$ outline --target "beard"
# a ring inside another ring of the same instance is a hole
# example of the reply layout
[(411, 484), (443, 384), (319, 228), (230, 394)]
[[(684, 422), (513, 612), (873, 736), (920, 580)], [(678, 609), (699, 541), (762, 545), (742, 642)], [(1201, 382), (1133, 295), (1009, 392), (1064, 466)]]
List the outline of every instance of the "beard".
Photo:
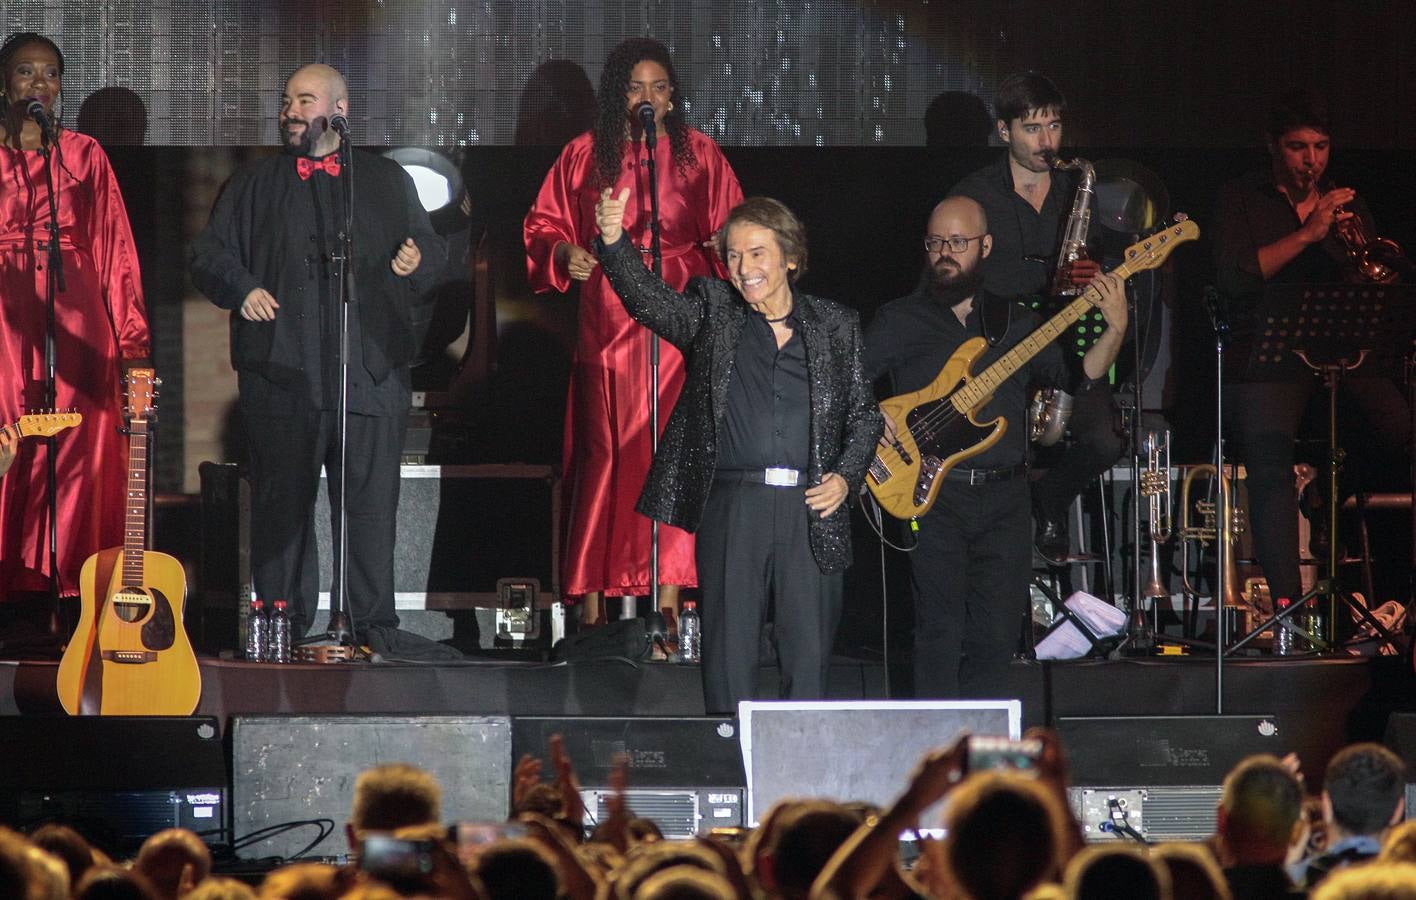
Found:
[[(283, 149), (285, 153), (301, 156), (311, 155), (318, 137), (316, 130), (310, 124), (304, 120), (296, 118), (290, 118), (279, 123)], [(291, 124), (304, 126), (303, 130), (296, 136), (289, 128)]]
[(942, 268), (938, 262), (926, 265), (924, 273), (924, 285), (930, 297), (950, 307), (973, 296), (981, 286), (983, 281), (982, 267), (976, 264), (971, 268), (965, 269), (954, 260), (954, 267)]

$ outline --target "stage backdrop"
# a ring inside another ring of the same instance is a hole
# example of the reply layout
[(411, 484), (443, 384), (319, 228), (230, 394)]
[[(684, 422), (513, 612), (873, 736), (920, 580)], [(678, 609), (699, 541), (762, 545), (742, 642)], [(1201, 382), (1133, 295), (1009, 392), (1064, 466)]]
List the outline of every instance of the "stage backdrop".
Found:
[(1051, 74), (1072, 100), (1073, 143), (1083, 146), (1224, 147), (1252, 144), (1270, 93), (1292, 83), (1322, 84), (1331, 95), (1338, 143), (1373, 148), (1416, 147), (1416, 118), (1395, 113), (1416, 107), (1416, 4), (1405, 2), (1116, 3), (1094, 0), (1069, 3), (847, 0), (441, 0), (209, 0), (34, 0), (0, 3), (0, 22), (8, 31), (37, 30), (56, 38), (68, 57), (65, 120), (116, 144), (235, 146), (274, 143), (273, 121), (283, 80), (298, 62), (327, 61), (349, 75), (354, 133), (363, 144), (436, 146), (553, 143), (582, 130), (607, 50), (627, 36), (652, 35), (669, 45), (679, 70), (688, 120), (725, 145), (896, 146), (925, 143), (927, 117), (937, 142), (964, 144), (985, 141), (995, 86), (1009, 72), (1032, 67)]

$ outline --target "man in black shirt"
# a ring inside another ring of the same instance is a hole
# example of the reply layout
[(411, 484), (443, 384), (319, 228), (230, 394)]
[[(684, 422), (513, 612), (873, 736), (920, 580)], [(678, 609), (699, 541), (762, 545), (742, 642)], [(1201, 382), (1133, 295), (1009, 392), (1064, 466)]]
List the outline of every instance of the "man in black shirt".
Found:
[(697, 534), (696, 558), (702, 593), (702, 676), (706, 710), (714, 714), (735, 713), (738, 701), (756, 697), (759, 641), (769, 608), (774, 612), (784, 698), (823, 699), (833, 640), (842, 609), (842, 574), (851, 559), (848, 498), (858, 492), (881, 430), (881, 417), (861, 368), (861, 334), (854, 310), (798, 290), (795, 284), (808, 259), (804, 227), (782, 203), (765, 197), (750, 198), (729, 212), (718, 242), (732, 281), (695, 277), (681, 294), (644, 268), (640, 253), (622, 234), (628, 187), (615, 199), (606, 188), (597, 209), (597, 251), (604, 272), (632, 316), (683, 351), (688, 368), (684, 389), (671, 415), (637, 506), (641, 513)]
[[(1077, 172), (1052, 168), (1061, 143), (1067, 101), (1051, 80), (1033, 71), (1011, 75), (1000, 84), (995, 100), (996, 130), (1008, 151), (995, 163), (963, 178), (949, 195), (971, 197), (983, 207), (992, 231), (993, 251), (982, 261), (983, 288), (995, 296), (1016, 299), (1050, 294), (1064, 226), (1072, 208), (1078, 184)], [(1053, 562), (1067, 556), (1066, 510), (1081, 490), (1114, 463), (1126, 446), (1116, 427), (1110, 381), (1078, 378), (1076, 354), (1064, 354), (1073, 376), (1084, 388), (1076, 397), (1068, 428), (1072, 440), (1032, 490), (1039, 552)], [(1101, 271), (1098, 262), (1084, 257), (1071, 264), (1065, 275), (1066, 285), (1085, 286)], [(1025, 421), (1018, 421), (1018, 431), (1025, 431)]]
[[(975, 418), (982, 423), (1002, 415), (1008, 424), (999, 442), (944, 474), (934, 506), (918, 523), (918, 546), (910, 556), (915, 613), (915, 696), (939, 698), (1000, 696), (1026, 604), (1031, 568), (1025, 420), (1029, 384), (1066, 385), (1070, 377), (1057, 343), (1049, 343), (1002, 384)], [(983, 334), (992, 344), (973, 367), (978, 373), (1031, 334), (1040, 323), (1035, 312), (983, 289), (982, 262), (992, 253), (992, 236), (982, 206), (968, 197), (950, 197), (931, 213), (925, 237), (926, 271), (916, 292), (880, 308), (865, 334), (865, 375), (872, 380), (889, 372), (892, 395), (917, 391), (932, 382), (963, 341)], [(1096, 278), (1107, 329), (1082, 360), (1085, 378), (1103, 378), (1123, 341), (1127, 315), (1123, 280), (1107, 273)], [(886, 422), (887, 437), (893, 433), (894, 423)]]
[(318, 600), (318, 562), (315, 535), (315, 502), (322, 467), (329, 472), (331, 498), (337, 498), (338, 479), (347, 477), (349, 599), (357, 637), (380, 644), (397, 625), (393, 592), (393, 555), (402, 440), (411, 397), (409, 365), (423, 339), (414, 323), (428, 318), (414, 312), (443, 265), (444, 244), (433, 231), (410, 177), (394, 162), (359, 150), (352, 153), (356, 192), (352, 259), (347, 268), (357, 290), (349, 315), (348, 441), (344, 472), (339, 469), (340, 304), (334, 272), (346, 215), (338, 137), (329, 121), (347, 114), (347, 88), (341, 74), (326, 65), (309, 65), (297, 70), (287, 82), (279, 122), (285, 153), (258, 159), (239, 170), (224, 187), (207, 226), (196, 240), (190, 266), (194, 284), (217, 305), (231, 311), (231, 358), (239, 378), (239, 407), (246, 430), (252, 489), (252, 566), (256, 592), (269, 600), (288, 599), (294, 634), (304, 634), (315, 614)]
[[(1227, 295), (1234, 336), (1227, 357), (1224, 413), (1226, 428), (1246, 466), (1250, 524), (1255, 556), (1266, 577), (1271, 600), (1297, 600), (1301, 593), (1294, 463), (1298, 429), (1319, 384), (1314, 375), (1305, 369), (1286, 376), (1248, 370), (1257, 305), (1266, 285), (1335, 283), (1352, 280), (1345, 249), (1334, 227), (1340, 216), (1359, 215), (1370, 225), (1370, 216), (1353, 189), (1332, 185), (1325, 177), (1331, 149), (1327, 105), (1308, 91), (1287, 93), (1273, 109), (1268, 130), (1270, 166), (1224, 185), (1218, 198), (1213, 227), (1217, 286)], [(1341, 425), (1347, 435), (1361, 435), (1361, 440), (1338, 440), (1349, 453), (1347, 469), (1394, 473), (1406, 473), (1411, 436), (1407, 404), (1391, 378), (1358, 369), (1342, 378)]]

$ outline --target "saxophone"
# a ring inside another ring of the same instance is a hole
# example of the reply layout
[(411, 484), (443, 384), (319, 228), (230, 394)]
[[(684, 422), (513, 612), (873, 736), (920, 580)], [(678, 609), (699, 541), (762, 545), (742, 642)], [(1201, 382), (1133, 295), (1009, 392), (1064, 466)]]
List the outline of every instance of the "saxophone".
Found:
[(1076, 296), (1082, 292), (1082, 288), (1071, 283), (1069, 275), (1070, 264), (1085, 257), (1091, 214), (1091, 204), (1094, 194), (1095, 172), (1091, 163), (1079, 157), (1065, 162), (1050, 153), (1048, 158), (1052, 168), (1059, 170), (1081, 170), (1081, 176), (1056, 263), (1051, 293), (1055, 296)]

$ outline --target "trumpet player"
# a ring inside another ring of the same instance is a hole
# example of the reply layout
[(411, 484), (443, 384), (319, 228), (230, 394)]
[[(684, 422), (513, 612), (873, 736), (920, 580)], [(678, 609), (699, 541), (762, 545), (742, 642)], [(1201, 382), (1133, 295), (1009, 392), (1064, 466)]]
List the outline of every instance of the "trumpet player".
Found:
[[(1339, 238), (1339, 223), (1347, 216), (1361, 216), (1368, 233), (1374, 233), (1366, 206), (1352, 188), (1332, 185), (1326, 175), (1332, 147), (1329, 111), (1320, 95), (1297, 89), (1284, 94), (1272, 108), (1266, 134), (1269, 165), (1223, 186), (1214, 215), (1214, 256), (1217, 286), (1227, 296), (1233, 340), (1226, 356), (1225, 425), (1239, 457), (1246, 465), (1253, 550), (1268, 582), (1271, 599), (1296, 600), (1300, 595), (1297, 501), (1294, 489), (1295, 438), (1319, 384), (1307, 371), (1286, 381), (1255, 380), (1263, 375), (1246, 371), (1252, 344), (1256, 306), (1265, 286), (1272, 284), (1335, 283), (1351, 280), (1347, 250)], [(1343, 378), (1339, 443), (1349, 452), (1345, 471), (1405, 473), (1411, 436), (1407, 403), (1391, 378), (1371, 375), (1359, 368)], [(1345, 441), (1343, 432), (1362, 439)], [(1313, 437), (1326, 436), (1324, 425)]]
[[(1061, 289), (1086, 287), (1100, 272), (1099, 262), (1084, 255), (1072, 262), (1057, 265), (1064, 233), (1082, 178), (1076, 169), (1058, 169), (1055, 164), (1062, 145), (1067, 104), (1063, 93), (1046, 76), (1031, 71), (1011, 75), (999, 85), (995, 98), (995, 130), (1007, 151), (994, 163), (965, 177), (950, 191), (950, 196), (967, 196), (981, 204), (992, 229), (993, 251), (982, 262), (983, 288), (994, 295), (1016, 300)], [(1031, 493), (1036, 545), (1043, 558), (1060, 563), (1069, 552), (1065, 512), (1082, 489), (1117, 460), (1126, 448), (1116, 426), (1110, 383), (1104, 377), (1093, 379), (1083, 374), (1078, 356), (1064, 353), (1076, 394), (1069, 426), (1071, 441), (1042, 477), (1033, 483)]]

